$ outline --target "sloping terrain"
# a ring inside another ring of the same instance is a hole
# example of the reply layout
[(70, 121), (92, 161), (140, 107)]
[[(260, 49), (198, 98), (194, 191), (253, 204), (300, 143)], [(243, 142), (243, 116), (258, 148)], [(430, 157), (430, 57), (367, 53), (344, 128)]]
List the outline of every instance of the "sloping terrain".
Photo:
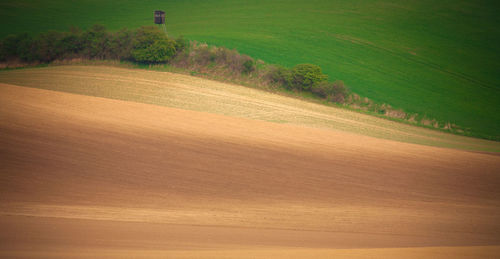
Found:
[[(84, 258), (134, 258), (138, 257), (219, 258), (287, 258), (374, 257), (494, 258), (500, 254), (500, 188), (500, 156), (399, 142), (324, 128), (315, 128), (275, 123), (127, 101), (1, 84), (0, 91), (0, 257), (65, 258), (69, 255)], [(54, 86), (63, 87), (58, 81), (66, 79), (66, 85), (81, 84), (95, 90), (103, 85), (94, 83), (120, 79), (120, 69), (93, 82), (82, 70), (83, 79), (68, 80), (55, 73), (38, 81), (41, 88), (52, 77)], [(182, 83), (169, 83), (178, 87), (180, 95), (190, 92)], [(174, 76), (170, 74), (138, 71), (143, 74)], [(138, 78), (132, 85), (143, 86), (145, 79)], [(252, 102), (237, 102), (243, 109)], [(35, 72), (26, 82), (38, 79)], [(234, 95), (221, 97), (230, 102)], [(268, 101), (263, 100), (263, 107), (269, 107)], [(168, 94), (168, 87), (159, 86)]]
[(158, 9), (166, 11), (167, 30), (170, 36), (184, 35), (188, 39), (236, 49), (242, 53), (267, 62), (290, 66), (302, 63), (319, 64), (332, 80), (343, 80), (354, 92), (378, 101), (444, 122), (450, 122), (471, 130), (474, 134), (499, 138), (500, 126), (500, 108), (498, 104), (500, 97), (500, 8), (499, 2), (494, 0), (398, 0), (337, 0), (255, 0), (250, 2), (243, 0), (173, 0), (129, 1), (118, 0), (96, 1), (92, 0), (68, 1), (5, 0), (0, 2), (0, 35), (24, 32), (37, 33), (52, 30), (67, 30), (72, 26), (87, 28), (98, 22), (113, 30), (153, 25), (153, 11)]
[(477, 151), (500, 152), (500, 142), (489, 141), (453, 135), (394, 122), (387, 120), (344, 110), (294, 99), (249, 88), (183, 75), (164, 72), (158, 72), (110, 67), (90, 66), (58, 66), (53, 67), (4, 71), (0, 71), (0, 82), (24, 86), (130, 101), (146, 103), (190, 110), (207, 112), (238, 117), (327, 129), (339, 130), (381, 138), (412, 143)]

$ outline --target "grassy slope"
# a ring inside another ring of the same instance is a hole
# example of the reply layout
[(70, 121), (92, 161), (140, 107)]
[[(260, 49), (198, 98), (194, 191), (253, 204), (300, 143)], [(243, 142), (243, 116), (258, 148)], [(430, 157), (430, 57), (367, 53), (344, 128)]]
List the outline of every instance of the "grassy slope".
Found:
[(391, 121), (332, 107), (321, 105), (248, 88), (185, 75), (141, 70), (94, 66), (58, 66), (42, 68), (0, 71), (0, 82), (17, 85), (123, 100), (145, 103), (190, 110), (221, 114), (235, 117), (239, 117), (312, 127), (338, 130), (380, 138), (426, 145), (470, 150), (500, 152), (500, 143), (496, 142), (453, 135)]
[(81, 1), (74, 3), (58, 0), (39, 2), (25, 0), (0, 4), (0, 35), (21, 31), (37, 32), (52, 29), (66, 29), (70, 24), (87, 27), (95, 23), (102, 23), (113, 29), (151, 24), (152, 10), (163, 9), (167, 11), (168, 31), (174, 35), (184, 34), (188, 38), (236, 48), (242, 52), (269, 62), (290, 66), (299, 63), (309, 62), (321, 65), (331, 79), (342, 79), (357, 93), (419, 114), (471, 128), (475, 135), (499, 136), (500, 128), (500, 109), (497, 102), (500, 98), (500, 51), (497, 43), (500, 39), (500, 20), (496, 14), (499, 9), (493, 1), (445, 1), (413, 0), (394, 3), (387, 1), (274, 1), (183, 1)]

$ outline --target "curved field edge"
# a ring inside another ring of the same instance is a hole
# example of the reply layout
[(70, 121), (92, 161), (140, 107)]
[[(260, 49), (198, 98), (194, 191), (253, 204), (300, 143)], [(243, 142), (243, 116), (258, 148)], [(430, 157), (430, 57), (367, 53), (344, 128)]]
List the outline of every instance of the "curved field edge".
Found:
[(500, 152), (500, 143), (491, 141), (455, 135), (409, 125), (333, 107), (322, 105), (246, 87), (230, 84), (174, 73), (100, 66), (56, 66), (39, 68), (4, 71), (0, 71), (0, 82), (10, 84), (100, 97), (146, 103), (177, 108), (267, 121), (343, 131), (380, 138), (425, 145), (475, 151)]

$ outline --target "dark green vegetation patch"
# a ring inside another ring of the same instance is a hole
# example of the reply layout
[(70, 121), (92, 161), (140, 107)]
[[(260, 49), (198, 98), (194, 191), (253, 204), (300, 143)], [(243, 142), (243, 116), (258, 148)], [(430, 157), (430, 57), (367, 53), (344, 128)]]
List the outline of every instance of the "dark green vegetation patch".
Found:
[(186, 38), (236, 49), (241, 52), (270, 63), (276, 63), (290, 67), (302, 63), (318, 64), (331, 80), (341, 79), (355, 92), (379, 102), (384, 102), (427, 117), (450, 122), (470, 129), (475, 135), (498, 139), (500, 128), (500, 20), (498, 4), (494, 1), (438, 1), (420, 0), (398, 1), (326, 1), (236, 1), (93, 1), (89, 0), (77, 1), (22, 1), (1, 1), (0, 6), (0, 36), (21, 32), (40, 32), (52, 29), (66, 30), (72, 25), (87, 28), (96, 23), (105, 24), (109, 29), (132, 28), (153, 24), (153, 11), (159, 8), (166, 11), (167, 30), (172, 37), (183, 34)]

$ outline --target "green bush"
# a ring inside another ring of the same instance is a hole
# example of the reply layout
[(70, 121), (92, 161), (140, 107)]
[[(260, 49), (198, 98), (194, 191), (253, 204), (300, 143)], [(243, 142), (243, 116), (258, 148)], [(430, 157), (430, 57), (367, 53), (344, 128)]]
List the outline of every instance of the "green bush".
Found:
[(150, 26), (148, 27), (142, 27), (137, 30), (134, 40), (133, 47), (131, 54), (133, 59), (138, 62), (145, 63), (160, 63), (169, 61), (176, 53), (176, 45), (175, 41), (171, 40), (157, 27)]
[(316, 65), (310, 64), (299, 64), (292, 68), (291, 77), (291, 83), (292, 87), (299, 90), (310, 91), (313, 86), (323, 81), (327, 81), (327, 75), (323, 74), (320, 67)]

